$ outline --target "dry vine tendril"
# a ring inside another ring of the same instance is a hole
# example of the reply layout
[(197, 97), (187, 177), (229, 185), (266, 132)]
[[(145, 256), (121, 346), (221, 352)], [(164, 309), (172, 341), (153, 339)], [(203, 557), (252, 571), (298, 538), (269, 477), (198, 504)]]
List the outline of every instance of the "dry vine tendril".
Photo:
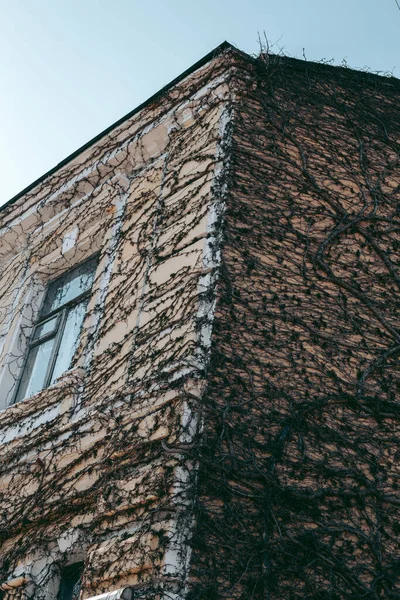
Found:
[[(132, 582), (140, 598), (187, 598), (191, 600), (312, 598), (320, 600), (398, 598), (398, 413), (400, 335), (398, 309), (400, 228), (399, 217), (399, 82), (393, 79), (268, 55), (253, 60), (230, 47), (144, 110), (135, 122), (135, 137), (127, 126), (94, 147), (89, 159), (98, 165), (91, 175), (79, 180), (82, 164), (75, 163), (43, 182), (42, 224), (21, 243), (21, 251), (4, 266), (2, 301), (4, 320), (13, 318), (8, 290), (31, 273), (48, 275), (47, 257), (75, 222), (84, 242), (67, 259), (70, 266), (99, 251), (100, 255), (94, 290), (108, 289), (105, 301), (100, 292), (92, 298), (74, 364), (77, 369), (86, 361), (84, 376), (77, 370), (62, 387), (43, 391), (47, 405), (57, 405), (62, 397), (79, 398), (81, 412), (73, 419), (62, 412), (24, 437), (24, 443), (3, 446), (0, 481), (5, 483), (0, 502), (3, 548), (2, 581), (34, 551), (43, 560), (36, 576), (38, 598), (68, 554), (53, 545), (73, 526), (79, 534), (76, 544), (85, 551), (84, 596)], [(56, 209), (64, 212), (63, 221), (50, 231), (47, 225), (48, 197), (76, 176), (77, 181), (61, 195)], [(150, 157), (149, 125), (165, 125), (164, 144)], [(23, 402), (2, 416), (7, 425), (17, 425)], [(178, 557), (175, 570), (165, 571), (165, 560), (172, 548)], [(25, 205), (38, 203), (38, 192), (24, 198)], [(4, 212), (3, 225), (14, 215), (12, 206)], [(66, 258), (59, 257), (58, 274), (66, 269)]]

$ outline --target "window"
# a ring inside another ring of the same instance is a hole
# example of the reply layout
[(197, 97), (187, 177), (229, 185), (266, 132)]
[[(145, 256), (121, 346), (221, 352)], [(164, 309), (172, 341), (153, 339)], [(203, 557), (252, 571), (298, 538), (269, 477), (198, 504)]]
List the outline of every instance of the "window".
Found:
[(69, 369), (79, 343), (80, 333), (85, 316), (97, 264), (97, 257), (93, 257), (49, 284), (45, 295), (38, 322), (34, 327), (29, 344), (25, 362), (15, 395), (14, 402), (22, 400), (49, 386), (64, 372)]
[(84, 564), (80, 562), (78, 563), (72, 564), (65, 567), (61, 570), (60, 584), (58, 593), (57, 600), (78, 600), (80, 594)]

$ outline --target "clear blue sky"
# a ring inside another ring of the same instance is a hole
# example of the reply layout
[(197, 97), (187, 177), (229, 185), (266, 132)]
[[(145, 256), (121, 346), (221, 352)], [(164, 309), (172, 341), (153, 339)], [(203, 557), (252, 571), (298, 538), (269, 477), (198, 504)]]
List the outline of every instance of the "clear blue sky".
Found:
[(304, 50), (309, 60), (332, 59), (338, 64), (345, 58), (351, 67), (394, 72), (400, 78), (400, 12), (394, 0), (203, 0), (195, 2), (188, 0), (0, 0), (0, 176), (0, 204), (6, 201), (87, 141), (154, 93), (225, 39), (251, 54), (258, 53), (257, 32), (265, 30), (270, 41), (277, 42), (274, 50), (301, 58)]

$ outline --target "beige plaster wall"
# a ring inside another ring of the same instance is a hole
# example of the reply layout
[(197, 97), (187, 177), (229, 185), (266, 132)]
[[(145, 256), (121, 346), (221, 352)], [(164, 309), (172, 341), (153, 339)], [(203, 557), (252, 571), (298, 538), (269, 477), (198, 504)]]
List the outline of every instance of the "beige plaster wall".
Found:
[[(187, 474), (177, 483), (178, 460), (171, 448), (195, 431), (197, 420), (186, 399), (200, 393), (196, 377), (199, 370), (199, 292), (210, 271), (209, 244), (213, 234), (210, 212), (216, 201), (214, 192), (216, 171), (220, 166), (219, 142), (221, 121), (229, 90), (225, 80), (223, 58), (219, 57), (188, 77), (44, 181), (0, 214), (0, 530), (3, 534), (1, 580), (9, 578), (24, 570), (30, 571), (35, 582), (23, 592), (50, 599), (56, 592), (54, 564), (65, 564), (83, 556), (86, 562), (83, 598), (127, 584), (141, 585), (166, 575), (171, 579), (182, 577), (177, 552), (172, 541)], [(10, 404), (28, 340), (47, 282), (95, 254), (99, 252), (99, 264), (78, 351), (72, 368), (51, 387), (16, 405)]]

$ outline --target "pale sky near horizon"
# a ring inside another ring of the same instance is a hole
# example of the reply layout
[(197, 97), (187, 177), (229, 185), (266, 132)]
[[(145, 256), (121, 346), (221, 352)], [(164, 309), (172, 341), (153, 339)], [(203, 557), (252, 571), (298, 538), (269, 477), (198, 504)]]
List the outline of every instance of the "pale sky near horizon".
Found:
[(337, 65), (345, 59), (350, 67), (389, 72), (400, 79), (400, 12), (395, 0), (222, 0), (202, 0), (196, 3), (180, 0), (141, 2), (132, 0), (0, 0), (0, 175), (0, 204), (5, 202), (93, 137), (134, 108), (226, 39), (244, 51), (255, 55), (258, 51), (257, 33), (265, 31), (275, 50), (300, 58), (305, 54), (308, 60), (333, 59)]

